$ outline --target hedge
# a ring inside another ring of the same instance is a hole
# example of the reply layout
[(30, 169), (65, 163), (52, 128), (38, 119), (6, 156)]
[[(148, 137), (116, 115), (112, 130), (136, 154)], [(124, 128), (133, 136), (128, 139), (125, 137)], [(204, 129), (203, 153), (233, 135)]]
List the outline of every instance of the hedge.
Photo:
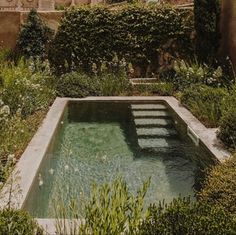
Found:
[(58, 73), (64, 73), (78, 68), (91, 72), (94, 62), (99, 69), (103, 62), (111, 62), (116, 55), (120, 59), (124, 58), (126, 62), (130, 62), (135, 66), (141, 66), (143, 75), (146, 74), (148, 65), (150, 68), (150, 73), (155, 72), (158, 67), (160, 55), (168, 52), (169, 58), (190, 55), (193, 51), (192, 40), (191, 36), (193, 31), (193, 16), (192, 12), (188, 10), (178, 9), (168, 6), (155, 7), (145, 6), (132, 6), (128, 5), (119, 10), (113, 11), (105, 7), (83, 7), (67, 11), (62, 21), (51, 47), (49, 55), (50, 62)]

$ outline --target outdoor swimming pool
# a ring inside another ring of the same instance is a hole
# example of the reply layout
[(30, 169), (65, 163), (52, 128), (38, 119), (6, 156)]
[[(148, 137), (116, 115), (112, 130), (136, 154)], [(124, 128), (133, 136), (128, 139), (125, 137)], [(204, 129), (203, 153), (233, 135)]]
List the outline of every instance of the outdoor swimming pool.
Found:
[(89, 195), (91, 184), (95, 182), (99, 184), (113, 181), (116, 177), (121, 176), (126, 180), (131, 191), (134, 192), (151, 176), (151, 184), (146, 197), (146, 205), (163, 199), (167, 202), (180, 195), (194, 197), (194, 189), (197, 185), (204, 165), (201, 159), (209, 159), (209, 153), (200, 146), (196, 146), (187, 135), (186, 126), (164, 102), (147, 101), (143, 102), (107, 102), (85, 101), (73, 102), (68, 104), (57, 130), (55, 137), (38, 171), (38, 175), (23, 206), (36, 218), (55, 218), (54, 207), (58, 200), (63, 200), (66, 204), (72, 198), (76, 197), (81, 205)]

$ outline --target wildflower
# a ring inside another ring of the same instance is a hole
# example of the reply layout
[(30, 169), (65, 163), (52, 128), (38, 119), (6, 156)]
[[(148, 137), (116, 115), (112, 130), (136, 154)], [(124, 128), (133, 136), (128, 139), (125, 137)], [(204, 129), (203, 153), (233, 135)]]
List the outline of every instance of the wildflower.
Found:
[(69, 166), (67, 165), (65, 165), (65, 170), (68, 170), (69, 168)]
[(52, 176), (54, 173), (54, 169), (51, 168), (49, 171), (49, 172)]

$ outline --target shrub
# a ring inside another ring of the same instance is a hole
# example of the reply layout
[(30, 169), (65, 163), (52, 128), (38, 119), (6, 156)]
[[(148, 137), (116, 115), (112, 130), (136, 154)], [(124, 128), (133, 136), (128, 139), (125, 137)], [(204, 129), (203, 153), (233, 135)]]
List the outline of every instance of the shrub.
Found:
[(220, 15), (221, 11), (220, 6), (220, 0), (194, 0), (194, 7), (196, 38), (196, 54), (198, 55), (198, 59), (203, 62), (212, 62), (216, 57), (217, 53), (220, 43), (220, 29), (219, 25), (220, 21)]
[(236, 199), (235, 195), (236, 189), (236, 173), (235, 169), (236, 163), (236, 155), (234, 155), (229, 159), (225, 161), (225, 162), (214, 167), (209, 173), (205, 181), (204, 186), (202, 190), (199, 195), (200, 200), (201, 200), (211, 205), (220, 206), (226, 211), (227, 211), (235, 215), (236, 215)]
[(87, 75), (83, 73), (76, 72), (73, 72), (62, 75), (57, 82), (57, 93), (59, 96), (72, 97), (74, 98), (90, 96), (97, 96), (101, 94), (100, 88), (99, 87), (98, 80), (95, 78), (90, 77)]
[[(150, 184), (150, 180), (144, 183), (142, 187), (138, 190), (136, 195), (134, 195), (130, 192), (126, 183), (123, 179), (117, 178), (112, 183), (99, 186), (95, 185), (93, 186), (90, 198), (85, 205), (85, 212), (84, 221), (81, 227), (76, 219), (67, 227), (65, 226), (64, 221), (68, 215), (72, 216), (74, 218), (79, 218), (79, 210), (76, 204), (76, 200), (72, 200), (69, 211), (65, 208), (58, 208), (58, 203), (56, 209), (58, 214), (57, 229), (57, 234), (79, 234), (83, 235), (94, 234), (101, 234), (105, 235), (112, 234), (128, 234), (127, 231), (131, 234), (137, 234), (137, 229), (144, 212), (144, 198)], [(63, 217), (63, 221), (59, 219)]]
[(227, 86), (231, 84), (231, 82), (228, 77), (223, 74), (222, 69), (220, 66), (216, 69), (212, 67), (205, 64), (202, 64), (196, 61), (192, 62), (189, 63), (183, 60), (179, 61), (175, 61), (174, 63), (174, 67), (173, 67), (176, 74), (175, 75), (173, 79), (173, 83), (174, 83), (176, 89), (182, 91), (185, 89), (190, 87), (195, 84), (204, 84), (212, 87), (216, 87)]
[(222, 108), (222, 103), (227, 94), (227, 90), (226, 90), (222, 88), (212, 88), (205, 85), (196, 85), (184, 90), (180, 98), (182, 104), (188, 108), (199, 120), (203, 121), (206, 126), (210, 127), (214, 127), (218, 126), (222, 113), (221, 106)]
[(233, 88), (230, 92), (224, 101), (222, 105), (223, 114), (221, 119), (220, 122), (220, 127), (219, 131), (218, 136), (225, 144), (227, 146), (233, 149), (236, 149), (236, 105), (235, 107), (236, 101), (236, 87), (235, 84)]
[(164, 6), (158, 7), (138, 6), (124, 6), (120, 10), (112, 11), (104, 7), (84, 7), (68, 11), (63, 19), (50, 49), (50, 61), (56, 72), (61, 73), (69, 72), (74, 69), (81, 68), (86, 71), (91, 71), (94, 62), (99, 69), (104, 61), (109, 63), (115, 55), (120, 59), (125, 58), (125, 60), (139, 66), (144, 69), (143, 76), (146, 72), (148, 64), (157, 71), (158, 67), (158, 56), (162, 53), (159, 51), (166, 51), (173, 56), (185, 54), (192, 50), (190, 36), (193, 30), (193, 21), (191, 17), (191, 11), (186, 10), (182, 10)]
[(20, 32), (19, 37), (17, 44), (17, 46), (21, 55), (27, 58), (32, 57), (38, 57), (45, 58), (47, 53), (47, 46), (49, 43), (52, 37), (52, 31), (44, 24), (35, 10), (31, 10), (29, 14), (28, 15), (26, 23), (22, 25), (22, 28)]
[(40, 230), (38, 230), (38, 226), (37, 224), (30, 216), (27, 212), (19, 210), (7, 209), (5, 209), (0, 211), (0, 234), (4, 235), (23, 235), (21, 234), (28, 235), (37, 235), (42, 234)]
[(233, 217), (228, 213), (222, 209), (217, 207), (212, 207), (206, 203), (192, 202), (188, 199), (174, 199), (172, 203), (165, 205), (160, 204), (159, 206), (150, 206), (147, 218), (141, 223), (139, 230), (139, 235), (167, 235), (171, 234), (188, 235), (216, 235), (235, 234), (236, 230), (236, 224)]
[(131, 89), (129, 81), (125, 73), (121, 71), (115, 74), (112, 72), (105, 72), (99, 75), (100, 76), (94, 75), (86, 75), (85, 73), (75, 72), (68, 73), (61, 76), (57, 83), (57, 92), (59, 96), (74, 97), (99, 96), (101, 95), (106, 96), (122, 95), (129, 94)]
[(9, 106), (13, 116), (16, 112), (20, 112), (24, 116), (30, 115), (36, 111), (42, 109), (46, 108), (55, 96), (53, 85), (53, 78), (50, 73), (50, 71), (46, 64), (36, 64), (39, 62), (24, 62), (22, 59), (17, 65), (11, 64), (5, 64), (1, 67), (0, 78), (3, 85), (1, 90), (0, 88), (0, 96), (5, 104)]

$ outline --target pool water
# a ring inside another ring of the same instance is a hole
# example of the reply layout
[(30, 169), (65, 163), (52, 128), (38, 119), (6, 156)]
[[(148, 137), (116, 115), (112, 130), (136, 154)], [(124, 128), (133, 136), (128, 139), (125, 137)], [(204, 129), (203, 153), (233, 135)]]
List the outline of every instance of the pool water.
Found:
[(196, 159), (204, 154), (200, 148), (195, 146), (189, 138), (179, 130), (177, 122), (167, 107), (162, 104), (137, 104), (114, 102), (81, 102), (70, 104), (61, 123), (56, 137), (39, 171), (39, 176), (29, 194), (25, 207), (35, 218), (51, 218), (55, 217), (54, 209), (58, 199), (68, 203), (71, 198), (77, 198), (81, 206), (89, 195), (91, 186), (94, 182), (100, 184), (113, 181), (116, 177), (121, 176), (125, 179), (131, 191), (135, 193), (145, 180), (151, 177), (151, 184), (145, 199), (145, 205), (165, 199), (167, 203), (175, 197), (182, 196), (189, 196), (194, 197), (194, 186), (201, 167)]

